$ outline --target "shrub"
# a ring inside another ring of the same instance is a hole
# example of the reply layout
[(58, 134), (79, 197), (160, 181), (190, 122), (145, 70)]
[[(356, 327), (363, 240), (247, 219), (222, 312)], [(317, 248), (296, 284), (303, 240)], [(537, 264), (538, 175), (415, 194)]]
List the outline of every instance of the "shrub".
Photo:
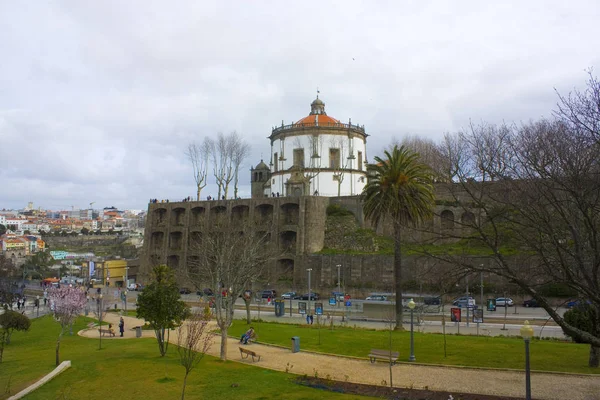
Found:
[(541, 296), (547, 297), (551, 297), (568, 298), (575, 297), (579, 294), (575, 290), (562, 283), (549, 283), (540, 287), (539, 292)]
[(327, 208), (325, 213), (329, 216), (345, 216), (354, 215), (352, 212), (345, 208), (337, 204), (330, 204)]

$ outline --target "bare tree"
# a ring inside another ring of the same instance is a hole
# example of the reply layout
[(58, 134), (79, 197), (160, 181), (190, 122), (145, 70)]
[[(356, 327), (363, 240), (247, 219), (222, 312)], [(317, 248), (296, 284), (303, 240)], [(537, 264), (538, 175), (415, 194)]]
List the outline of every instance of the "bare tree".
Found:
[(197, 189), (197, 201), (200, 201), (201, 191), (207, 184), (207, 177), (208, 163), (211, 149), (210, 140), (206, 137), (201, 145), (194, 143), (188, 144), (186, 155), (192, 165)]
[(181, 399), (184, 400), (188, 375), (199, 363), (212, 345), (212, 336), (208, 331), (208, 325), (211, 319), (210, 309), (206, 307), (207, 308), (194, 310), (185, 322), (178, 330), (178, 346), (177, 350), (180, 358), (180, 363), (185, 369), (185, 374), (183, 382)]
[(211, 139), (207, 139), (211, 157), (211, 161), (213, 168), (213, 172), (218, 188), (218, 199), (227, 198), (230, 184), (235, 178), (234, 187), (234, 195), (237, 197), (239, 168), (249, 154), (250, 147), (235, 131), (227, 135), (220, 133), (218, 134), (216, 140)]
[(452, 176), (450, 169), (450, 163), (442, 149), (441, 145), (432, 140), (412, 135), (403, 137), (401, 141), (394, 137), (391, 143), (388, 147), (388, 149), (392, 149), (395, 145), (399, 147), (404, 146), (419, 154), (421, 162), (429, 166), (434, 173), (434, 178), (436, 182), (451, 182)]
[(337, 181), (338, 191), (337, 195), (340, 196), (341, 194), (341, 186), (344, 180), (345, 174), (347, 171), (349, 162), (349, 158), (348, 144), (345, 137), (338, 137), (334, 136), (329, 140), (330, 146), (330, 152), (333, 150), (337, 152), (337, 159), (331, 159), (333, 153), (330, 153), (330, 167), (333, 171), (333, 175), (335, 180)]
[(592, 141), (596, 142), (600, 141), (600, 82), (597, 77), (593, 75), (593, 69), (587, 70), (588, 78), (586, 88), (582, 91), (575, 89), (566, 96), (564, 96), (557, 92), (559, 100), (554, 114), (563, 121), (575, 129), (579, 130), (587, 134)]
[(239, 182), (239, 172), (241, 164), (246, 160), (250, 153), (250, 145), (244, 141), (241, 137), (234, 132), (233, 135), (234, 139), (232, 140), (233, 150), (232, 155), (232, 159), (234, 167), (234, 198), (238, 198)]
[[(578, 293), (581, 299), (600, 309), (600, 182), (600, 143), (590, 143), (588, 132), (561, 121), (542, 120), (518, 127), (472, 126), (470, 130), (447, 138), (448, 156), (456, 173), (455, 184), (449, 186), (449, 193), (453, 200), (462, 210), (462, 214), (450, 222), (456, 226), (434, 232), (434, 240), (464, 240), (473, 248), (479, 248), (490, 255), (486, 262), (452, 254), (429, 255), (453, 263), (457, 268), (488, 272), (502, 277), (538, 301), (566, 334), (581, 342), (591, 344), (590, 366), (598, 366), (600, 338), (569, 324), (539, 291), (540, 287), (550, 282), (565, 285)], [(509, 250), (518, 255), (507, 256)]]
[(195, 242), (191, 243), (187, 265), (181, 271), (186, 279), (197, 287), (201, 287), (208, 282), (214, 290), (215, 296), (215, 316), (222, 336), (220, 356), (222, 360), (227, 360), (227, 333), (233, 319), (235, 301), (242, 292), (250, 287), (252, 280), (261, 275), (268, 263), (275, 258), (275, 252), (273, 244), (269, 242), (269, 232), (256, 232), (253, 226), (229, 219), (222, 219), (213, 225), (212, 230), (196, 238)]

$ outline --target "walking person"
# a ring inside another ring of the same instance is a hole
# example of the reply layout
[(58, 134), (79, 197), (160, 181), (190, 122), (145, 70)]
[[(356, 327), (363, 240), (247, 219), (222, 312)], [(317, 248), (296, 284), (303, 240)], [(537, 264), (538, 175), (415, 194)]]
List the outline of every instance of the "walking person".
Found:
[(123, 337), (124, 333), (124, 321), (123, 317), (120, 318), (119, 327), (120, 333), (120, 337)]

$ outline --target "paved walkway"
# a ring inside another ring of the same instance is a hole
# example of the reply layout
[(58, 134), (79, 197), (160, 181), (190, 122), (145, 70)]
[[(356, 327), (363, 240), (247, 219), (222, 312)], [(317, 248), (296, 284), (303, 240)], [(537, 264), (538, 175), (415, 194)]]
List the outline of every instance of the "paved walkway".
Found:
[[(385, 363), (370, 364), (368, 360), (318, 354), (305, 352), (293, 353), (288, 349), (252, 343), (249, 348), (262, 356), (260, 362), (253, 363), (250, 359), (241, 360), (238, 340), (229, 338), (227, 345), (227, 355), (229, 360), (264, 368), (282, 371), (288, 371), (294, 374), (327, 377), (335, 380), (378, 385), (389, 381), (389, 366)], [(520, 371), (507, 371), (449, 367), (442, 367), (403, 363), (393, 366), (394, 386), (420, 388), (450, 392), (465, 392), (512, 397), (523, 397), (525, 384), (524, 373)], [(600, 376), (542, 373), (534, 372), (531, 377), (533, 397), (537, 399), (558, 400), (600, 400)], [(125, 340), (135, 338), (134, 326), (142, 325), (144, 321), (131, 317), (124, 317), (127, 329), (123, 338), (118, 337), (118, 323), (120, 316), (109, 312), (104, 320), (113, 324), (117, 331), (117, 338), (104, 337), (108, 340)], [(219, 357), (221, 336), (214, 336), (214, 342), (208, 354)], [(98, 337), (98, 330), (85, 330), (79, 333), (87, 337)], [(153, 331), (143, 331), (143, 337), (155, 338)], [(177, 335), (172, 333), (171, 340), (176, 341)]]

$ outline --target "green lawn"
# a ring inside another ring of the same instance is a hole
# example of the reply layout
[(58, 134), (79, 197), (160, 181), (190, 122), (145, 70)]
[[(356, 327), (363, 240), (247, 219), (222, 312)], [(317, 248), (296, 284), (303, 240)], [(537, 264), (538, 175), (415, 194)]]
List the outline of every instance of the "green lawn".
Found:
[[(98, 351), (98, 340), (66, 335), (61, 344), (61, 360), (72, 360), (71, 368), (30, 395), (25, 399), (93, 399), (104, 400), (114, 398), (179, 399), (184, 369), (178, 363), (178, 357), (174, 346), (170, 346), (167, 358), (159, 358), (155, 339), (103, 340), (103, 349)], [(219, 398), (254, 399), (365, 399), (365, 397), (343, 395), (299, 386), (292, 382), (294, 376), (283, 373), (231, 362), (224, 363), (212, 357), (206, 357), (190, 375), (185, 398), (194, 399), (215, 399)], [(28, 384), (37, 380), (54, 368), (54, 348), (59, 326), (49, 316), (32, 321), (31, 331), (25, 333), (15, 332), (10, 344), (5, 348), (4, 361), (0, 364), (0, 399), (4, 399), (24, 388)], [(80, 318), (74, 331), (84, 328), (88, 319)]]
[[(524, 369), (524, 343), (522, 339), (514, 338), (447, 335), (447, 358), (443, 355), (443, 334), (422, 334), (415, 332), (415, 353), (417, 362), (422, 363), (480, 367)], [(326, 327), (321, 327), (321, 345), (318, 339), (319, 332), (315, 321), (314, 325), (297, 325), (261, 322), (254, 322), (253, 326), (258, 334), (258, 341), (287, 347), (291, 347), (291, 336), (299, 336), (301, 349), (319, 352), (360, 357), (365, 358), (371, 348), (386, 349), (389, 345), (389, 331), (380, 331), (364, 329), (336, 328), (332, 331)], [(566, 342), (533, 340), (531, 344), (531, 368), (535, 370), (570, 372), (593, 374), (600, 374), (600, 370), (587, 367), (590, 346)], [(392, 332), (394, 350), (400, 352), (400, 360), (408, 360), (410, 348), (410, 332)], [(233, 336), (239, 337), (248, 327), (244, 321), (236, 320), (228, 333)]]

